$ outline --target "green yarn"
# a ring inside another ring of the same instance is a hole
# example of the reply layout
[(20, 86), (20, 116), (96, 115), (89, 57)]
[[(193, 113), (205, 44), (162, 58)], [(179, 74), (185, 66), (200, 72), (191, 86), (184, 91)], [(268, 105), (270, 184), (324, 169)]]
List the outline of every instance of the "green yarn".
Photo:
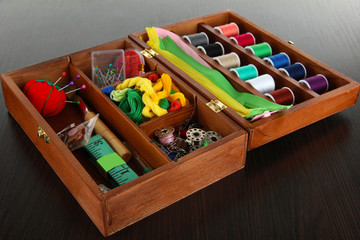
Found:
[(175, 90), (171, 89), (170, 94), (175, 94), (177, 92)]
[(126, 89), (118, 90), (113, 90), (110, 94), (110, 98), (114, 101), (119, 102), (123, 101), (121, 100), (126, 97), (127, 93), (128, 92), (130, 88), (124, 88)]
[(165, 98), (164, 98), (160, 100), (158, 104), (161, 108), (168, 110), (170, 108), (170, 104), (169, 101)]
[(119, 102), (119, 107), (130, 119), (136, 123), (138, 123), (142, 118), (142, 111), (144, 107), (144, 103), (142, 101), (141, 91), (137, 89), (129, 89), (127, 92), (126, 97), (122, 99), (120, 103)]

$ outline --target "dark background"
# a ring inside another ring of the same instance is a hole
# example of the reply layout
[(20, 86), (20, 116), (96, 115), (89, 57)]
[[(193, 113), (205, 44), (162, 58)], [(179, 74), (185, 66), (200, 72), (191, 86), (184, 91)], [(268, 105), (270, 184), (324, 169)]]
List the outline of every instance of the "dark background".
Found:
[[(248, 153), (245, 169), (237, 172), (202, 190), (132, 225), (113, 235), (107, 239), (360, 239), (360, 149), (359, 104), (353, 107), (252, 151)], [(133, 32), (141, 31), (148, 26), (159, 26), (229, 8), (285, 40), (292, 40), (298, 48), (342, 73), (358, 81), (360, 77), (359, 67), (360, 59), (360, 0), (334, 1), (313, 0), (303, 1), (206, 1), (143, 1), (103, 1), (67, 0), (47, 1), (43, 0), (23, 1), (0, 0), (0, 73), (5, 72), (60, 56), (95, 45), (126, 36)], [(101, 234), (6, 109), (1, 92), (0, 101), (0, 192), (0, 239), (102, 239)]]

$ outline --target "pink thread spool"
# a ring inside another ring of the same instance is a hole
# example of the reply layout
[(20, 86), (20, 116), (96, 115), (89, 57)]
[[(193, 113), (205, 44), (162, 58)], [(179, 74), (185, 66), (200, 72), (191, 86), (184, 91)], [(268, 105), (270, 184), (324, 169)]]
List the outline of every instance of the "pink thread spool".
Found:
[(227, 37), (230, 37), (239, 35), (239, 29), (236, 23), (232, 22), (231, 23), (214, 27), (214, 29), (222, 34)]
[(174, 141), (175, 137), (173, 134), (175, 130), (173, 127), (169, 126), (168, 127), (164, 127), (155, 131), (155, 136), (157, 136), (159, 140), (162, 145), (168, 145), (172, 143)]
[(249, 46), (251, 45), (255, 45), (256, 43), (256, 42), (255, 38), (253, 34), (249, 32), (242, 34), (236, 36), (230, 37), (230, 39), (239, 45), (243, 47)]

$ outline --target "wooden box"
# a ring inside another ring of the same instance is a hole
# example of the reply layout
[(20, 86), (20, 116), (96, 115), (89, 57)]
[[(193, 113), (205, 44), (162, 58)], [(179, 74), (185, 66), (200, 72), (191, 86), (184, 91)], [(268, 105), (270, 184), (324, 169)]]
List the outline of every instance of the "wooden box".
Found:
[[(226, 51), (233, 51), (239, 54), (242, 62), (255, 64), (261, 72), (273, 75), (278, 86), (287, 86), (293, 88), (297, 101), (293, 107), (275, 114), (270, 117), (251, 123), (229, 108), (217, 113), (210, 109), (206, 103), (217, 98), (164, 58), (160, 56), (145, 58), (145, 73), (167, 73), (191, 103), (182, 109), (137, 125), (128, 118), (91, 80), (91, 52), (101, 50), (124, 49), (134, 48), (140, 51), (148, 47), (145, 42), (147, 38), (146, 32), (131, 34), (128, 38), (120, 39), (45, 62), (2, 74), (1, 79), (6, 105), (10, 112), (26, 133), (105, 237), (183, 198), (232, 173), (243, 168), (245, 164), (246, 152), (282, 136), (351, 106), (356, 103), (359, 90), (359, 84), (316, 60), (231, 11), (225, 11), (189, 20), (163, 27), (180, 35), (204, 31), (212, 40), (222, 42)], [(142, 161), (153, 168), (152, 172), (141, 174), (133, 157), (127, 164), (142, 176), (130, 182), (103, 193), (97, 185), (102, 184), (109, 186), (106, 180), (88, 160), (86, 155), (80, 150), (71, 152), (56, 134), (62, 129), (73, 122), (79, 123), (83, 121), (77, 106), (68, 103), (63, 112), (55, 117), (43, 118), (22, 92), (22, 88), (28, 80), (49, 78), (53, 82), (64, 72), (68, 73), (60, 82), (65, 85), (80, 74), (80, 78), (74, 83), (78, 87), (84, 84), (88, 86), (79, 93), (91, 110), (100, 114), (101, 118), (120, 140), (125, 142)], [(328, 77), (330, 84), (330, 91), (321, 95), (314, 93), (246, 51), (215, 31), (212, 27), (234, 21), (245, 31), (250, 31), (259, 39), (263, 39), (270, 43), (274, 52), (285, 51), (293, 58), (306, 64), (310, 73), (322, 73)], [(209, 145), (187, 155), (174, 162), (156, 145), (152, 139), (155, 130), (168, 125), (179, 126), (193, 114), (196, 120), (208, 129), (218, 132), (223, 138)], [(202, 57), (214, 68), (219, 70), (238, 90), (248, 92), (265, 98), (265, 96), (245, 83), (207, 56), (199, 52)]]
[[(206, 33), (210, 43), (219, 42), (223, 45), (226, 53), (234, 52), (240, 57), (241, 65), (253, 64), (257, 67), (259, 74), (270, 74), (275, 80), (276, 90), (285, 87), (289, 87), (293, 92), (295, 96), (295, 103), (293, 107), (287, 110), (283, 110), (267, 118), (262, 119), (252, 123), (242, 117), (229, 107), (223, 111), (241, 126), (249, 132), (248, 150), (253, 149), (276, 139), (347, 108), (355, 104), (359, 93), (359, 84), (355, 81), (329, 67), (296, 48), (295, 46), (284, 41), (239, 15), (230, 10), (188, 20), (161, 27), (182, 36), (202, 32)], [(294, 79), (288, 76), (258, 57), (250, 53), (227, 37), (214, 30), (214, 27), (230, 23), (232, 22), (236, 23), (240, 30), (240, 34), (248, 32), (253, 34), (257, 43), (267, 42), (271, 45), (273, 55), (284, 51), (290, 58), (292, 63), (299, 62), (306, 66), (307, 76), (313, 76), (317, 74), (322, 74), (328, 79), (329, 85), (329, 90), (325, 93), (320, 95), (304, 86)], [(265, 95), (255, 89), (205, 54), (189, 44), (189, 46), (193, 47), (210, 66), (220, 71), (238, 91), (251, 93), (266, 99)], [(172, 69), (192, 87), (208, 99), (215, 99), (216, 97), (170, 62), (162, 56), (154, 56), (165, 65)], [(144, 48), (150, 48), (146, 43), (148, 37), (146, 32), (139, 32), (128, 36)]]

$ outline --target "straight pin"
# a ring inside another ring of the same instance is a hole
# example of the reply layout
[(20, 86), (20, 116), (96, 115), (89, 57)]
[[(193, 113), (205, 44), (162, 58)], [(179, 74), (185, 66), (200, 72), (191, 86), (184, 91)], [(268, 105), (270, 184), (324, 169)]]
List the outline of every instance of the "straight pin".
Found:
[(60, 91), (74, 84), (74, 83), (72, 80), (70, 83), (58, 90), (59, 91)]
[(62, 74), (54, 84), (55, 86), (62, 78), (62, 77), (66, 76), (66, 72), (63, 72)]
[(87, 86), (83, 85), (81, 87), (70, 91), (65, 93), (66, 94), (70, 94), (68, 93), (74, 92), (81, 89), (85, 89), (86, 87)]

